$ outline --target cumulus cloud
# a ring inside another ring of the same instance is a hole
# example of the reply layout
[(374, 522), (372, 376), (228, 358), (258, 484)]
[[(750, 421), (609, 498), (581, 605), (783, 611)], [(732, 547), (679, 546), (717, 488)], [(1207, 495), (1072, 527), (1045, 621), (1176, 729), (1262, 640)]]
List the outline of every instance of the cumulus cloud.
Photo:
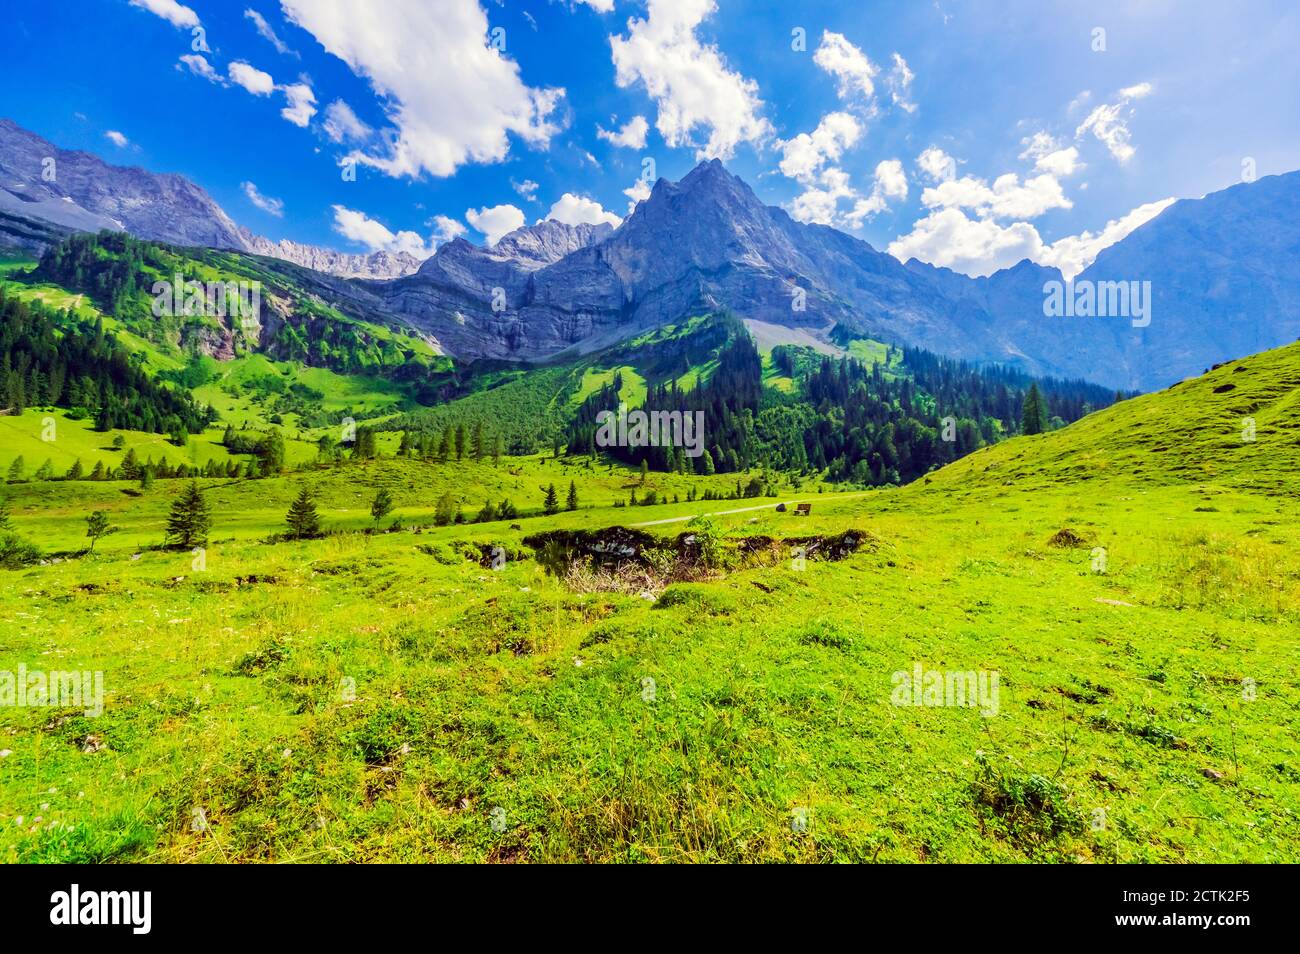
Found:
[(576, 0), (577, 3), (584, 4), (601, 13), (608, 13), (613, 11), (614, 7), (614, 0)]
[(468, 209), (464, 215), (470, 225), (485, 236), (488, 245), (494, 245), (500, 238), (525, 224), (525, 217), (523, 212), (513, 205), (504, 204), (493, 207), (478, 209)]
[(253, 95), (269, 95), (275, 90), (275, 82), (270, 74), (258, 69), (243, 61), (234, 61), (228, 65), (228, 76), (231, 81)]
[(629, 198), (628, 209), (628, 214), (634, 211), (637, 203), (649, 198), (651, 193), (651, 185), (644, 179), (638, 178), (631, 187), (623, 190), (623, 194)]
[(930, 180), (937, 184), (956, 178), (956, 161), (942, 149), (932, 146), (924, 150), (917, 158), (917, 165)]
[(241, 187), (246, 196), (254, 206), (275, 217), (283, 217), (283, 210), (284, 204), (282, 200), (265, 196), (261, 194), (256, 185), (250, 181), (241, 182)]
[(1038, 260), (1041, 264), (1057, 266), (1068, 281), (1092, 264), (1102, 250), (1120, 241), (1139, 227), (1154, 218), (1175, 202), (1175, 198), (1166, 198), (1139, 206), (1121, 218), (1110, 220), (1102, 229), (1095, 233), (1087, 231), (1060, 239), (1050, 245)]
[(117, 148), (126, 148), (129, 144), (129, 139), (123, 134), (116, 130), (109, 130), (105, 132), (105, 137), (113, 143)]
[(560, 129), (551, 118), (565, 94), (563, 88), (532, 89), (521, 80), (519, 64), (486, 43), (490, 24), (478, 0), (443, 0), (435, 5), (424, 0), (388, 0), (359, 20), (351, 0), (281, 0), (286, 16), (367, 80), (387, 105), (394, 128), (383, 152), (355, 151), (349, 158), (394, 177), (449, 176), (464, 164), (498, 162), (508, 156), (511, 133), (533, 146), (545, 146)]
[(1058, 180), (1053, 175), (1043, 174), (1026, 179), (1023, 184), (1015, 173), (1007, 173), (996, 178), (991, 186), (984, 180), (969, 176), (948, 180), (925, 189), (920, 200), (927, 208), (946, 208), (971, 209), (979, 218), (1036, 218), (1051, 209), (1060, 208), (1065, 209), (1072, 208), (1072, 203), (1065, 195)]
[(777, 142), (776, 147), (783, 155), (778, 167), (785, 176), (806, 182), (811, 179), (827, 164), (837, 162), (845, 150), (856, 144), (862, 135), (862, 127), (853, 116), (845, 112), (833, 112), (823, 116), (813, 133), (801, 133), (789, 140)]
[(932, 213), (917, 221), (908, 235), (900, 237), (889, 245), (888, 251), (902, 262), (914, 258), (938, 266), (947, 267), (974, 277), (986, 276), (1002, 268), (1009, 267), (1026, 258), (1034, 259), (1041, 253), (1043, 245), (1037, 229), (1030, 223), (1018, 222), (1005, 226), (991, 220), (970, 219), (960, 208), (948, 207)]
[(858, 199), (851, 210), (844, 217), (844, 222), (853, 228), (859, 228), (865, 220), (885, 210), (888, 206), (890, 200), (901, 200), (907, 198), (909, 187), (902, 161), (895, 159), (878, 162), (874, 175), (872, 192), (867, 196)]
[(618, 131), (608, 131), (598, 126), (597, 131), (598, 138), (605, 140), (616, 146), (640, 149), (644, 147), (648, 131), (648, 121), (642, 116), (637, 115), (630, 120)]
[(814, 63), (836, 78), (840, 98), (844, 100), (860, 100), (869, 104), (874, 98), (874, 78), (880, 71), (861, 50), (845, 38), (842, 34), (824, 31), (819, 46), (814, 55)]
[(1104, 144), (1112, 156), (1122, 165), (1130, 161), (1137, 150), (1130, 143), (1130, 132), (1128, 124), (1133, 115), (1132, 103), (1150, 94), (1153, 89), (1151, 84), (1145, 82), (1119, 90), (1117, 102), (1098, 105), (1076, 129), (1076, 141), (1090, 132), (1096, 139)]
[(281, 111), (281, 116), (295, 125), (301, 127), (306, 127), (316, 112), (314, 94), (310, 86), (303, 82), (277, 87), (286, 95), (287, 104)]
[(181, 28), (190, 28), (200, 25), (200, 20), (194, 10), (173, 0), (130, 0), (131, 5), (154, 14), (166, 20), (176, 27)]
[(621, 218), (613, 213), (606, 210), (597, 202), (589, 198), (566, 192), (559, 200), (554, 203), (545, 218), (571, 225), (608, 223), (616, 227), (621, 224)]
[(414, 231), (405, 230), (394, 233), (381, 223), (362, 212), (336, 204), (332, 206), (335, 219), (334, 230), (348, 239), (364, 246), (370, 251), (406, 252), (418, 258), (424, 258), (431, 254), (433, 249)]
[(361, 143), (369, 139), (373, 131), (368, 125), (358, 118), (350, 106), (341, 99), (336, 99), (327, 106), (323, 126), (325, 132), (329, 139), (336, 143)]
[(226, 85), (226, 81), (212, 66), (204, 56), (197, 54), (187, 54), (179, 57), (179, 61), (176, 67), (177, 71), (181, 69), (182, 64), (188, 69), (190, 73), (220, 85)]
[(298, 58), (299, 54), (287, 46), (261, 14), (254, 10), (249, 8), (244, 11), (244, 17), (252, 21), (258, 33), (265, 39), (273, 45), (277, 52)]
[[(641, 83), (659, 108), (655, 126), (669, 147), (695, 146), (697, 158), (731, 158), (740, 142), (759, 142), (769, 135), (772, 127), (761, 114), (763, 107), (756, 82), (730, 69), (716, 46), (703, 44), (695, 33), (702, 22), (717, 11), (715, 0), (649, 0), (646, 19), (629, 18), (627, 35), (610, 37), (616, 84), (622, 89)], [(701, 145), (695, 141), (696, 129), (708, 137)]]
[(466, 234), (468, 228), (459, 221), (444, 215), (437, 215), (424, 224), (435, 227), (430, 238), (439, 245)]
[(1174, 199), (1165, 199), (1140, 206), (1121, 218), (1111, 221), (1101, 230), (1062, 238), (1053, 243), (1045, 243), (1033, 224), (1021, 221), (1003, 225), (991, 219), (971, 219), (959, 208), (943, 208), (915, 222), (911, 232), (890, 244), (888, 251), (902, 262), (914, 257), (937, 266), (948, 267), (974, 277), (986, 276), (1000, 269), (1012, 266), (1025, 259), (1060, 269), (1067, 280), (1072, 279), (1089, 266), (1103, 249), (1118, 242), (1173, 203)]
[(1069, 176), (1083, 167), (1077, 147), (1064, 147), (1052, 136), (1043, 130), (1022, 140), (1022, 144), (1026, 149), (1018, 155), (1021, 160), (1034, 160), (1035, 169), (1059, 177)]

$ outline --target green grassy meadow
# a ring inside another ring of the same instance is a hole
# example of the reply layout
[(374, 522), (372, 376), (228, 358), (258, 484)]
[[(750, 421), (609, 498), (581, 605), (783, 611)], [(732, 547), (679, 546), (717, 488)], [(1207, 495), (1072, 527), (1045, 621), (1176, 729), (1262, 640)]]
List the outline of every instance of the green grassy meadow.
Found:
[[(640, 476), (621, 467), (535, 457), (441, 464), (390, 458), (263, 479), (201, 481), (215, 520), (203, 559), (160, 547), (167, 510), (182, 481), (18, 483), (4, 488), (16, 531), (58, 562), (0, 573), (0, 668), (103, 671), (106, 709), (96, 718), (70, 708), (0, 707), (0, 859), (8, 861), (465, 861), (1294, 862), (1300, 859), (1300, 682), (1294, 669), (1300, 620), (1300, 508), (1296, 403), (1300, 345), (1225, 365), (1203, 378), (1102, 410), (1064, 429), (991, 446), (903, 488), (847, 493), (813, 483), (781, 487), (780, 501), (811, 500), (810, 516), (775, 512), (776, 498), (685, 502), (688, 488), (728, 490), (736, 477)], [(542, 532), (643, 524), (670, 546), (692, 515), (711, 513), (724, 553), (686, 579), (649, 571), (633, 586), (581, 573), (554, 575), (526, 539)], [(998, 709), (893, 704), (894, 675), (914, 668), (998, 673)], [(433, 527), (434, 501), (445, 492), (463, 497), (469, 518), (485, 500), (511, 496), (524, 512), (518, 520)], [(289, 503), (303, 484), (315, 491), (328, 536), (299, 543), (278, 539)], [(845, 559), (797, 559), (796, 544), (857, 530), (865, 543)], [(395, 496), (397, 531), (370, 534), (369, 502), (381, 486)], [(580, 510), (540, 517), (541, 486), (578, 487)], [(120, 528), (85, 554), (84, 516), (97, 508)], [(650, 488), (682, 502), (635, 508), (613, 506)], [(509, 556), (498, 570), (479, 559), (492, 546)], [(1254, 441), (1241, 439), (1244, 416), (1255, 418)]]

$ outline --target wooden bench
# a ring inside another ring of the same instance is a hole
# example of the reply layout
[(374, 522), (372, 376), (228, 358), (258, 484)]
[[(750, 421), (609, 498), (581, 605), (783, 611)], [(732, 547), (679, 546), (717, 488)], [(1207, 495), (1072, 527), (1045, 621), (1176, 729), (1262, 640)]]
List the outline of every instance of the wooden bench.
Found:
[(799, 503), (796, 507), (796, 515), (803, 516), (809, 515), (811, 511), (811, 503)]

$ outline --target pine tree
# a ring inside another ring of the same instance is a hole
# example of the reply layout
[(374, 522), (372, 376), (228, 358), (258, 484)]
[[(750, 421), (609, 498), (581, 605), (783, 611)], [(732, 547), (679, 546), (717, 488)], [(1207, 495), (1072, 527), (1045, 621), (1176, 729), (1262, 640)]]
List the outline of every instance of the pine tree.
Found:
[(474, 426), (471, 446), (473, 457), (475, 461), (482, 461), (485, 454), (485, 445), (482, 421), (477, 421)]
[(206, 545), (212, 521), (208, 506), (196, 482), (191, 481), (172, 504), (167, 522), (164, 544), (186, 549)]
[(1029, 390), (1026, 394), (1022, 408), (1021, 424), (1023, 434), (1028, 435), (1040, 434), (1047, 429), (1046, 409), (1043, 400), (1036, 383), (1032, 383)]
[(38, 481), (47, 481), (53, 479), (53, 467), (52, 460), (47, 458), (35, 474), (34, 479)]
[(308, 490), (303, 488), (293, 502), (287, 514), (286, 520), (290, 539), (304, 539), (318, 536), (321, 530), (320, 521), (314, 502)]
[(566, 501), (566, 510), (571, 511), (577, 511), (579, 502), (575, 481), (571, 481)]
[(457, 460), (463, 460), (464, 456), (466, 441), (466, 434), (464, 425), (462, 424), (457, 426), (455, 433), (455, 451)]
[(13, 530), (11, 518), (11, 512), (7, 502), (4, 498), (0, 498), (0, 532), (9, 532)]
[(66, 475), (66, 480), (81, 480), (84, 476), (84, 471), (80, 458), (76, 458), (73, 465), (69, 469)]
[(545, 493), (543, 508), (545, 514), (552, 515), (559, 511), (559, 506), (558, 497), (554, 483), (550, 484)]
[(377, 528), (380, 521), (392, 511), (393, 507), (393, 497), (387, 489), (381, 489), (377, 493), (371, 506), (371, 513)]
[(8, 471), (7, 479), (8, 483), (17, 483), (23, 480), (25, 469), (25, 462), (23, 456), (19, 455), (13, 461)]

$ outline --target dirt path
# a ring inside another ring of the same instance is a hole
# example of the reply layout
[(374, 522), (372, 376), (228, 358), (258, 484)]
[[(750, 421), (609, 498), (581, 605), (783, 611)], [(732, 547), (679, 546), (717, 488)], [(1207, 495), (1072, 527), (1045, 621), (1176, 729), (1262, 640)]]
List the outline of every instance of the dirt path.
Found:
[(798, 500), (780, 501), (773, 503), (727, 510), (693, 514), (631, 524), (628, 526), (635, 527), (644, 527), (690, 521), (697, 516), (718, 516), (749, 512), (775, 508), (780, 503), (785, 503), (787, 507), (791, 508), (800, 503), (812, 503), (837, 501), (869, 496), (877, 492), (871, 491), (832, 496), (828, 495), (820, 495), (808, 500)]

